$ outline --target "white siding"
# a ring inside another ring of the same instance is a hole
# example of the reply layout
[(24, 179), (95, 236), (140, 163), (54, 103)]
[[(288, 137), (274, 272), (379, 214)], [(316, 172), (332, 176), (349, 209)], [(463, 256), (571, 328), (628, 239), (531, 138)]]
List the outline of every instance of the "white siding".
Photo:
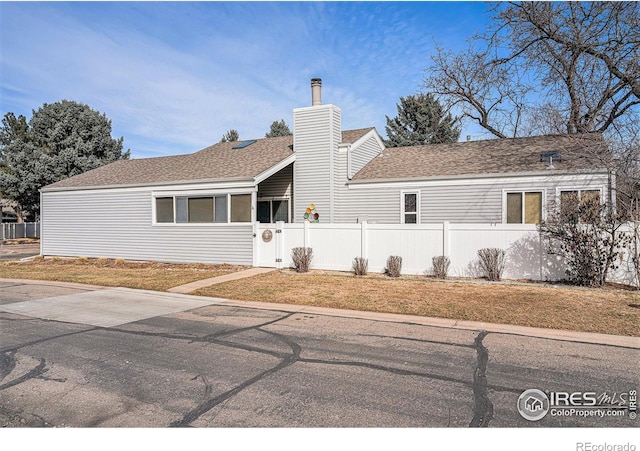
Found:
[(293, 175), (293, 164), (291, 164), (265, 180), (258, 185), (258, 197), (283, 197), (292, 198), (293, 188), (292, 189)]
[(59, 192), (45, 192), (42, 196), (42, 254), (47, 255), (100, 257), (173, 262), (225, 263), (251, 265), (253, 261), (252, 224), (186, 224), (152, 225), (152, 191), (138, 189), (98, 190)]
[[(359, 217), (366, 217), (370, 223), (400, 223), (400, 191), (420, 191), (420, 223), (437, 223), (445, 221), (461, 223), (503, 223), (503, 194), (505, 190), (545, 190), (545, 204), (555, 201), (557, 189), (593, 187), (604, 188), (605, 194), (608, 181), (607, 174), (593, 175), (551, 176), (534, 178), (528, 177), (509, 177), (489, 179), (471, 179), (467, 181), (410, 182), (389, 184), (370, 184), (349, 188), (346, 184), (338, 187), (339, 194), (338, 209), (336, 213), (337, 222), (356, 222)], [(339, 166), (346, 170), (346, 163), (339, 159)]]
[(375, 157), (380, 154), (383, 149), (374, 135), (372, 135), (359, 145), (350, 149), (350, 172), (349, 177), (351, 177), (358, 172)]
[(293, 207), (294, 222), (304, 222), (303, 214), (310, 203), (314, 204), (322, 222), (332, 222), (332, 182), (335, 175), (333, 161), (341, 138), (340, 117), (340, 109), (332, 105), (323, 105), (312, 107), (302, 108), (294, 110), (294, 150), (296, 154), (296, 160), (294, 167), (295, 203)]

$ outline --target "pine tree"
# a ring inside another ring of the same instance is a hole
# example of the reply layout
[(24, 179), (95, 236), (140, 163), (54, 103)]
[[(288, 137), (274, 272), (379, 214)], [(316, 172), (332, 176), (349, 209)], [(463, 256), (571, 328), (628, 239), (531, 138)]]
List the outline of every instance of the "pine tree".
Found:
[(457, 118), (452, 117), (450, 113), (445, 111), (439, 102), (433, 95), (429, 94), (409, 95), (405, 98), (400, 96), (400, 102), (397, 106), (398, 115), (392, 119), (386, 116), (387, 123), (385, 130), (389, 139), (384, 142), (389, 147), (400, 147), (418, 145), (456, 142), (460, 135), (460, 129)]

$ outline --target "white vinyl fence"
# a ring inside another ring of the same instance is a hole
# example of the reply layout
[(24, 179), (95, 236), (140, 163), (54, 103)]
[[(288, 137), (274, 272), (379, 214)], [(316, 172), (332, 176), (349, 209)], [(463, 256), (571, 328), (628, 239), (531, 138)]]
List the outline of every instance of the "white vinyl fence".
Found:
[[(402, 256), (402, 274), (433, 274), (432, 256), (447, 255), (451, 261), (449, 275), (455, 277), (482, 277), (478, 264), (477, 250), (484, 248), (498, 248), (506, 251), (506, 264), (503, 277), (507, 279), (556, 280), (565, 278), (565, 265), (560, 256), (554, 252), (548, 241), (541, 236), (534, 225), (504, 224), (455, 224), (446, 222), (437, 224), (369, 224), (365, 222), (356, 224), (284, 224), (255, 224), (256, 242), (254, 260), (254, 266), (284, 268), (293, 266), (291, 251), (293, 247), (311, 247), (313, 251), (312, 269), (351, 271), (354, 257), (368, 258), (369, 272), (384, 272), (388, 256), (397, 255)], [(632, 262), (626, 256), (612, 279), (625, 283), (634, 283)]]
[(36, 222), (34, 223), (0, 223), (0, 240), (5, 240), (23, 238), (40, 238), (40, 222)]

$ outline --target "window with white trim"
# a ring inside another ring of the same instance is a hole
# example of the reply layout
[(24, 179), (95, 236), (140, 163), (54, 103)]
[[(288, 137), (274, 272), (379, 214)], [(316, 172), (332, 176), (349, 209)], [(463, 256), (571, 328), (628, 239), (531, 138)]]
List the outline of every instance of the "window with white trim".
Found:
[(538, 224), (542, 221), (543, 203), (543, 191), (510, 191), (505, 193), (506, 198), (505, 201), (505, 222), (508, 224)]
[(401, 223), (406, 224), (419, 224), (419, 192), (401, 192)]
[(168, 223), (186, 224), (191, 223), (212, 223), (251, 222), (251, 194), (238, 194), (240, 195), (180, 196), (161, 196), (155, 197), (155, 223), (161, 224)]

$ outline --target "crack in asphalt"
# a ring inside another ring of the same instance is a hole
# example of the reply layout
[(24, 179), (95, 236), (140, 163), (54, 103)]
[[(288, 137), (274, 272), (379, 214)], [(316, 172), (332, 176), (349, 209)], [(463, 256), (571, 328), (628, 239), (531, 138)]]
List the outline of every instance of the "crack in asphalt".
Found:
[[(360, 367), (402, 376), (412, 376), (455, 383), (473, 388), (474, 396), (474, 417), (469, 425), (486, 427), (493, 416), (493, 406), (487, 395), (487, 389), (517, 393), (522, 391), (488, 384), (486, 378), (486, 367), (488, 359), (488, 351), (482, 342), (487, 332), (481, 331), (472, 345), (391, 336), (358, 334), (364, 336), (381, 337), (470, 348), (476, 350), (478, 363), (474, 373), (473, 383), (447, 376), (397, 368), (365, 362), (301, 358), (302, 347), (289, 337), (263, 328), (293, 316), (298, 312), (287, 312), (287, 314), (256, 325), (217, 332), (200, 337), (189, 334), (161, 333), (129, 330), (118, 328), (110, 328), (96, 327), (32, 341), (0, 351), (0, 380), (12, 372), (15, 365), (15, 354), (20, 348), (77, 334), (98, 330), (128, 334), (158, 337), (175, 340), (184, 340), (194, 343), (208, 343), (272, 356), (281, 360), (273, 367), (263, 371), (225, 392), (211, 398), (212, 387), (200, 373), (194, 379), (201, 378), (205, 386), (203, 397), (205, 400), (183, 415), (182, 419), (171, 422), (170, 427), (190, 427), (193, 422), (217, 406), (226, 405), (229, 400), (245, 389), (297, 362), (313, 364)], [(254, 330), (267, 334), (288, 345), (291, 349), (291, 353), (272, 350), (250, 345), (231, 342), (222, 338)], [(0, 386), (0, 390), (16, 385), (30, 379), (42, 376), (46, 371), (45, 359), (41, 359), (39, 365), (19, 378)]]
[(0, 382), (13, 371), (16, 365), (16, 361), (15, 357), (16, 351), (11, 351), (0, 353)]
[(100, 329), (97, 327), (93, 327), (93, 328), (70, 332), (50, 337), (47, 337), (29, 342), (25, 343), (2, 349), (0, 349), (0, 353), (13, 352), (18, 350), (22, 348), (31, 346), (45, 342), (78, 334), (94, 331)]
[[(283, 358), (278, 365), (262, 372), (240, 384), (230, 390), (205, 401), (184, 415), (182, 419), (172, 422), (168, 427), (183, 427), (188, 426), (194, 421), (210, 410), (233, 397), (246, 388), (283, 369), (298, 361), (300, 357), (301, 347), (296, 343), (285, 336), (277, 333), (260, 329), (261, 326), (255, 326), (250, 328), (242, 328), (247, 329), (260, 330), (277, 338), (288, 344), (292, 348), (292, 353)], [(271, 324), (289, 316), (288, 316), (266, 323)]]
[(483, 340), (489, 332), (481, 331), (476, 337), (474, 341), (474, 346), (477, 352), (477, 364), (473, 376), (474, 405), (473, 409), (474, 415), (468, 427), (487, 427), (493, 416), (493, 405), (488, 396), (486, 371), (489, 356), (488, 349), (483, 345)]
[(39, 364), (34, 368), (25, 374), (15, 379), (4, 384), (0, 385), (0, 391), (5, 389), (19, 384), (42, 375), (49, 370), (46, 367), (46, 363), (44, 358), (41, 358)]

